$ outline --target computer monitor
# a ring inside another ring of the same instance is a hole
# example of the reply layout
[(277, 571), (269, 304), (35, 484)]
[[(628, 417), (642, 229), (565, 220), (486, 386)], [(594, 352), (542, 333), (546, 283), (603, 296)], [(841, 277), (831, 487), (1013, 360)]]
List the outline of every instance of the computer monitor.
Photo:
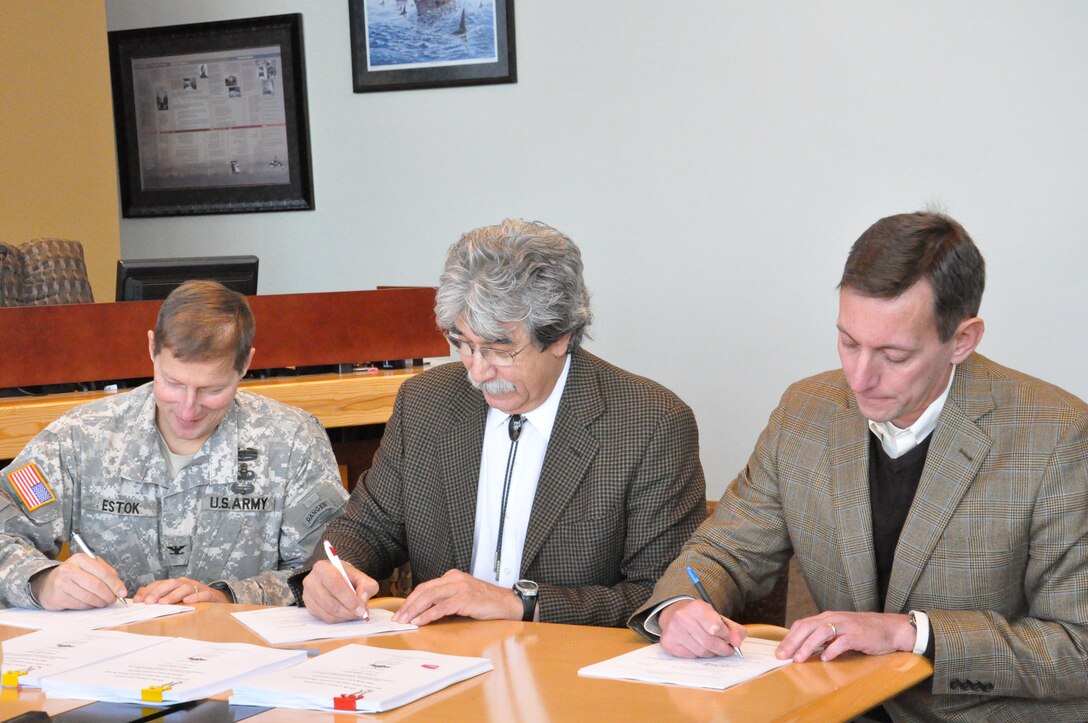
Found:
[(252, 255), (238, 256), (143, 259), (118, 260), (117, 268), (116, 301), (158, 300), (165, 299), (171, 291), (186, 281), (196, 279), (216, 280), (227, 287), (246, 295), (257, 294), (258, 269), (259, 257)]

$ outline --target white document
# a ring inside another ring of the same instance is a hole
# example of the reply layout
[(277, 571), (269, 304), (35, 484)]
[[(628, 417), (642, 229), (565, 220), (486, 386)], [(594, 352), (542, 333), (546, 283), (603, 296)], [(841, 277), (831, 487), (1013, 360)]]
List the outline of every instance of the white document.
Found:
[(0, 625), (39, 629), (54, 629), (61, 627), (86, 630), (111, 627), (182, 613), (191, 612), (195, 609), (190, 606), (136, 603), (130, 601), (128, 606), (118, 602), (110, 606), (87, 610), (73, 610), (55, 611), (21, 608), (0, 609)]
[(356, 644), (349, 644), (311, 659), (298, 666), (253, 678), (235, 686), (230, 703), (240, 705), (254, 705), (330, 711), (381, 712), (395, 708), (435, 692), (455, 683), (491, 670), (493, 666), (487, 658), (446, 655), (414, 650), (395, 650)]
[(300, 663), (306, 659), (305, 651), (284, 650), (240, 643), (218, 643), (180, 638), (175, 638), (158, 645), (99, 663), (42, 678), (40, 685), (47, 698), (68, 698), (164, 705), (204, 698), (231, 688), (244, 677)]
[(12, 681), (23, 687), (39, 687), (41, 678), (140, 650), (169, 641), (170, 637), (143, 635), (115, 631), (61, 629), (41, 630), (2, 642), (2, 671), (5, 687)]
[(722, 690), (754, 678), (766, 672), (789, 664), (791, 660), (778, 660), (773, 654), (779, 642), (755, 638), (747, 638), (742, 645), (743, 658), (735, 656), (689, 659), (674, 657), (665, 652), (659, 644), (648, 645), (614, 658), (582, 668), (577, 673), (582, 676), (668, 684)]
[(410, 630), (417, 630), (416, 625), (392, 622), (392, 611), (377, 609), (370, 609), (370, 622), (354, 621), (332, 624), (318, 620), (306, 608), (294, 607), (280, 607), (232, 613), (233, 617), (271, 644), (281, 644), (333, 638), (356, 637), (380, 633)]

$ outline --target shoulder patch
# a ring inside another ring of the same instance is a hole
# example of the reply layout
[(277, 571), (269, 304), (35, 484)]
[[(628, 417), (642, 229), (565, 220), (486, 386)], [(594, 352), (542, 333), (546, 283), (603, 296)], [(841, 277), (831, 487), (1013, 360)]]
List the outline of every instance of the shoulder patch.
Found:
[(8, 474), (6, 478), (28, 511), (32, 511), (56, 501), (55, 495), (49, 484), (38, 467), (33, 461)]

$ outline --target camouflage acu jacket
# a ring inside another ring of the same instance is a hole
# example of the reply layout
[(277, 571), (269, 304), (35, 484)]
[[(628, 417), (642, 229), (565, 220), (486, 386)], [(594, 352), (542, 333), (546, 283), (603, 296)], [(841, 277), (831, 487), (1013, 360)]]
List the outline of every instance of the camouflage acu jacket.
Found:
[(118, 571), (130, 594), (153, 580), (186, 576), (207, 583), (224, 582), (239, 603), (290, 604), (295, 601), (286, 584), (287, 572), (301, 565), (319, 540), (329, 519), (340, 511), (346, 497), (327, 435), (312, 415), (241, 389), (224, 419), (188, 465), (171, 480), (160, 448), (151, 383), (127, 393), (78, 407), (46, 427), (0, 475), (0, 605), (32, 607), (37, 604), (30, 592), (29, 578), (54, 564), (62, 545), (76, 529), (91, 548)]

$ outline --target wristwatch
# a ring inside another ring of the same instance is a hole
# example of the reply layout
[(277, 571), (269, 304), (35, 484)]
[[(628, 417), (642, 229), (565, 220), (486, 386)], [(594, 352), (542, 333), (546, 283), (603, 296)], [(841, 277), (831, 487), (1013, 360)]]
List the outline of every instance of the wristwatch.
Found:
[(538, 600), (539, 586), (534, 581), (523, 579), (517, 581), (513, 587), (514, 593), (521, 599), (523, 606), (523, 615), (522, 620), (526, 622), (533, 621)]

